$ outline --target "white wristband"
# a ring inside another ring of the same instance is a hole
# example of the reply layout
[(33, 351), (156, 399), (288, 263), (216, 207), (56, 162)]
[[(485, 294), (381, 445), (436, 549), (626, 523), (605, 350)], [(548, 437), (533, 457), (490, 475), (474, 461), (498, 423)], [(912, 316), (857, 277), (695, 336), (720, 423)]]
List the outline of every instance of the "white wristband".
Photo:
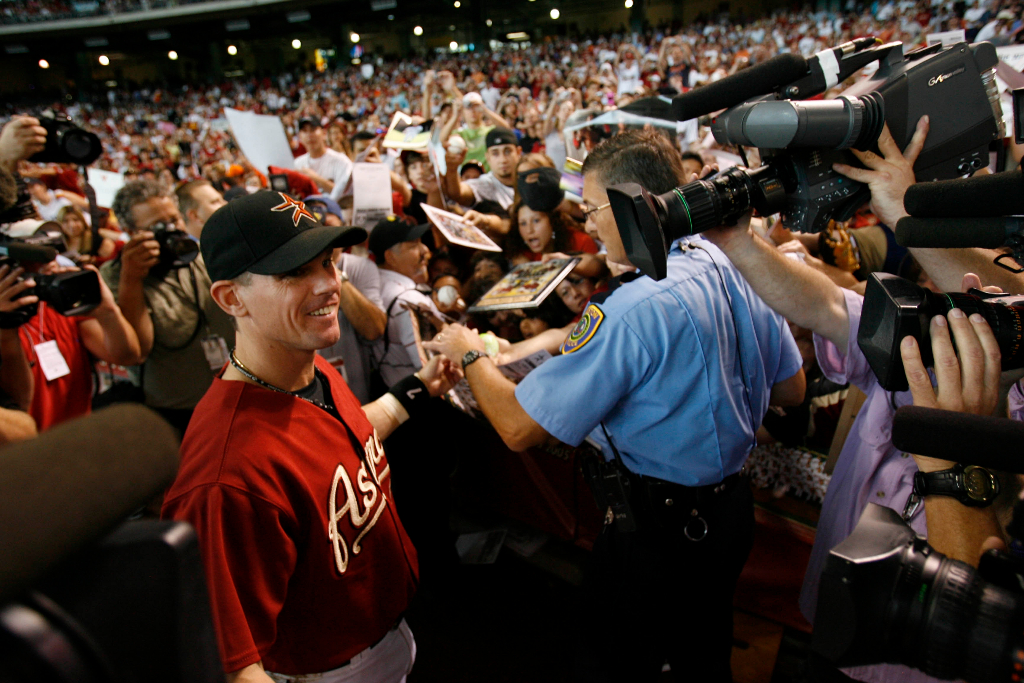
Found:
[(408, 413), (395, 396), (389, 393), (385, 393), (378, 401), (382, 409), (386, 412), (400, 425), (409, 419)]

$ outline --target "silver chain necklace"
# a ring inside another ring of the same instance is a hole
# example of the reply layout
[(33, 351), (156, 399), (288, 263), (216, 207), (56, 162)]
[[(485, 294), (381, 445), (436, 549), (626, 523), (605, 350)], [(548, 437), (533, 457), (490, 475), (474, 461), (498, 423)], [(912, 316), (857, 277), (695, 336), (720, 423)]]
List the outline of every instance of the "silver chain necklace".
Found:
[[(231, 365), (233, 366), (248, 379), (261, 386), (274, 392), (286, 394), (294, 396), (322, 409), (333, 415), (337, 412), (329, 406), (321, 402), (307, 398), (295, 392), (286, 390), (269, 383), (258, 377), (247, 368), (236, 358), (234, 350), (232, 350), (229, 357)], [(315, 375), (319, 372), (314, 368)]]

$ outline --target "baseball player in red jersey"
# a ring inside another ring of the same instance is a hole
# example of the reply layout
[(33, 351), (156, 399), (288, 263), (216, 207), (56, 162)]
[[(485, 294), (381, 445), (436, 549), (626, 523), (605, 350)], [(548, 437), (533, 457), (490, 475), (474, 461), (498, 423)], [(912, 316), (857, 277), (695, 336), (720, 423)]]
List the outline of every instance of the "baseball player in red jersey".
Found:
[(323, 226), (298, 202), (280, 193), (265, 191), (237, 199), (215, 212), (204, 227), (202, 250), (212, 283), (211, 296), (236, 321), (236, 349), (226, 355), (227, 364), (198, 406), (182, 444), (180, 473), (164, 499), (163, 516), (195, 525), (209, 583), (215, 625), (228, 682), (300, 681), (315, 673), (321, 683), (404, 681), (415, 659), (415, 642), (402, 616), (417, 587), (417, 556), (396, 513), (382, 441), (429, 398), (449, 390), (459, 375), (439, 357), (374, 402), (361, 407), (336, 370), (315, 352), (338, 342), (339, 279), (331, 252), (366, 239), (363, 229)]

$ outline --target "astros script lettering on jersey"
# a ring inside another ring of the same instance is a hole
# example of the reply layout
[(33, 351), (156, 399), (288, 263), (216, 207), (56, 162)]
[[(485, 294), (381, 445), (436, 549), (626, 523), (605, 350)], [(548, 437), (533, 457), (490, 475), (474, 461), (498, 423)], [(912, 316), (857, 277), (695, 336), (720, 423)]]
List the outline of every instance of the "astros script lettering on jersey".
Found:
[[(356, 476), (357, 494), (349, 474), (342, 464), (338, 464), (333, 479), (328, 508), (329, 528), (328, 537), (333, 546), (337, 569), (342, 575), (347, 571), (350, 555), (358, 555), (362, 549), (361, 541), (373, 529), (388, 503), (382, 481), (389, 476), (390, 468), (384, 460), (384, 450), (375, 430), (364, 446), (366, 457), (360, 466)], [(356, 537), (350, 543), (341, 527), (347, 514), (351, 528), (349, 532)], [(383, 467), (377, 470), (383, 461)]]

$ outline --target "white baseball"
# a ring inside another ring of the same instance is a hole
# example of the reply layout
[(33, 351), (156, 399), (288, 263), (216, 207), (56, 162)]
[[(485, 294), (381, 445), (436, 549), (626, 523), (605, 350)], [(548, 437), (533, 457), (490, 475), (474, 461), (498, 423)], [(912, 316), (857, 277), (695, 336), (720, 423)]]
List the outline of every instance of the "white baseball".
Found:
[(466, 151), (467, 145), (464, 139), (458, 135), (453, 135), (448, 138), (447, 147), (448, 151), (454, 154), (457, 154)]

